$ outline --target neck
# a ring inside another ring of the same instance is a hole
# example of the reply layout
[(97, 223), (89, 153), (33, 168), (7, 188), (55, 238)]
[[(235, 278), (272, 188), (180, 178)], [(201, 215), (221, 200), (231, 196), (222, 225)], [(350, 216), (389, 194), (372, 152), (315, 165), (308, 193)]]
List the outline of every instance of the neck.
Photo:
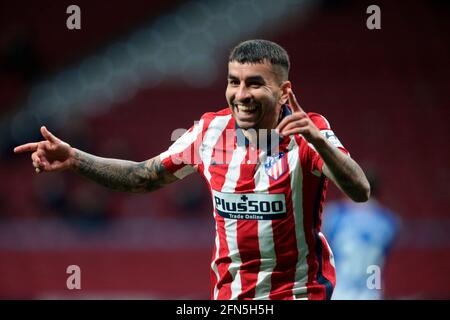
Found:
[(281, 106), (278, 116), (274, 119), (273, 119), (272, 123), (267, 126), (266, 126), (255, 128), (242, 129), (243, 135), (248, 139), (250, 143), (255, 145), (259, 145), (259, 138), (266, 139), (271, 136), (272, 132), (277, 126), (281, 120), (282, 118), (283, 113), (283, 109)]
[[(265, 145), (267, 142), (267, 140), (273, 138), (272, 135), (273, 131), (276, 127), (278, 125), (279, 121), (277, 120), (273, 125), (268, 128), (255, 128), (243, 129), (242, 131), (244, 135), (249, 141), (251, 144), (259, 146), (261, 143)], [(265, 141), (260, 141), (262, 139)]]
[(258, 145), (258, 142), (259, 130), (258, 130), (251, 128), (249, 129), (244, 129), (243, 132), (244, 136), (248, 139), (251, 144)]

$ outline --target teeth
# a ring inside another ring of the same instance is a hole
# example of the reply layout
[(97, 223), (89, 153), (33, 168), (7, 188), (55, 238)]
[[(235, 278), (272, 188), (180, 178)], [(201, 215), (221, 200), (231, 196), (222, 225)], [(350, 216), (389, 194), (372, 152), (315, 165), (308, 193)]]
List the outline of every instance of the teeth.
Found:
[(256, 106), (250, 106), (238, 105), (238, 109), (241, 111), (248, 112), (256, 110)]

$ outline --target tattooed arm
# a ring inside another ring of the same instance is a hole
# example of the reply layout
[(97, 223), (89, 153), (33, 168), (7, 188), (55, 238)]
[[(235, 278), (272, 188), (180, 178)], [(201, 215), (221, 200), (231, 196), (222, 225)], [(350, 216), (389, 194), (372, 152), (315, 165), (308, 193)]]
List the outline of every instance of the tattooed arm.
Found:
[(349, 156), (343, 153), (337, 148), (333, 146), (325, 139), (315, 145), (317, 151), (324, 162), (322, 170), (324, 175), (331, 179), (336, 185), (343, 192), (356, 202), (364, 202), (368, 200), (370, 195), (370, 185), (363, 171), (357, 163)]
[(166, 170), (158, 156), (143, 162), (135, 162), (122, 160), (103, 158), (92, 155), (76, 149), (74, 149), (74, 164), (72, 169), (79, 174), (108, 188), (120, 191), (133, 192), (148, 192), (156, 190), (179, 179)]
[(70, 169), (87, 178), (104, 186), (115, 190), (131, 192), (146, 192), (153, 191), (179, 179), (167, 171), (161, 162), (159, 156), (143, 162), (136, 162), (98, 157), (73, 148), (67, 143), (57, 138), (44, 127), (41, 127), (41, 133), (46, 140), (38, 142), (29, 143), (19, 146), (14, 149), (15, 153), (27, 152), (32, 152), (31, 157), (33, 165), (37, 173), (45, 172), (60, 171)]

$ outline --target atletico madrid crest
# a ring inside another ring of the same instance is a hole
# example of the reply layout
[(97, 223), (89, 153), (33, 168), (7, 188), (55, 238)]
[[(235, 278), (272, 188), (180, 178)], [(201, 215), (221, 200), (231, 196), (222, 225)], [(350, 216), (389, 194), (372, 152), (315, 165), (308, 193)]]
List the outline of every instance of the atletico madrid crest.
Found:
[(267, 157), (267, 159), (265, 163), (265, 170), (267, 175), (274, 180), (278, 180), (287, 170), (287, 160), (285, 156), (284, 152), (280, 152), (278, 155)]

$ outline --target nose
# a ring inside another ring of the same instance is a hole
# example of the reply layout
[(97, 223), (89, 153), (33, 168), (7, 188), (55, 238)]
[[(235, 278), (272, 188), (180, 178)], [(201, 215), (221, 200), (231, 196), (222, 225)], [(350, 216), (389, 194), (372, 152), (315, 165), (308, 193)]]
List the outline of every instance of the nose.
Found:
[(246, 84), (241, 84), (236, 94), (236, 98), (237, 102), (244, 103), (248, 103), (250, 102), (252, 97), (248, 89), (245, 85)]

